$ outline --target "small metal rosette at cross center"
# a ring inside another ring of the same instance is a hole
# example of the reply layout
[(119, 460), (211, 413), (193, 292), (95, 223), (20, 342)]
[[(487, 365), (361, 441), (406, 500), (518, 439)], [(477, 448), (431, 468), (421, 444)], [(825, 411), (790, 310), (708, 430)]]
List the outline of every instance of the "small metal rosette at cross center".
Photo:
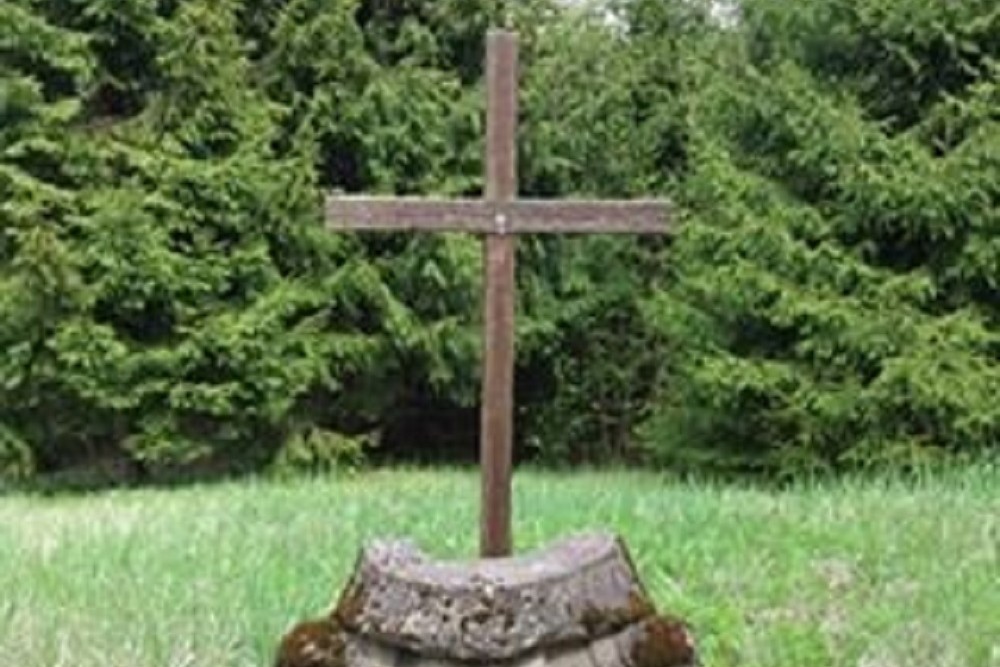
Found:
[(683, 622), (657, 613), (640, 581), (624, 543), (610, 534), (590, 534), (571, 537), (525, 556), (458, 562), (433, 561), (408, 541), (377, 541), (361, 551), (353, 575), (327, 619), (303, 624), (285, 636), (276, 667), (456, 667), (474, 665), (497, 667), (680, 667), (697, 664), (693, 641)]

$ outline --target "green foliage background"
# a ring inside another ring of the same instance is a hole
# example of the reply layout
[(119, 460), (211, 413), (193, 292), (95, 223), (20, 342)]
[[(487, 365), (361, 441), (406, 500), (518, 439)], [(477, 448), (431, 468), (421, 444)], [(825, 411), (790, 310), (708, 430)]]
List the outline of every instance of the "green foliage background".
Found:
[(385, 456), (458, 460), (475, 456), (481, 278), (478, 240), (453, 235), (329, 235), (321, 227), (324, 191), (477, 196), (482, 189), (482, 40), (487, 27), (505, 22), (523, 34), (521, 192), (533, 196), (670, 196), (686, 225), (677, 239), (529, 238), (519, 245), (518, 452), (550, 462), (642, 461), (686, 469), (792, 473), (888, 463), (910, 465), (996, 451), (1000, 435), (1000, 297), (1000, 88), (1000, 9), (992, 2), (746, 0), (722, 19), (709, 2), (617, 0), (588, 11), (547, 0), (255, 0), (8, 0), (0, 5), (0, 419), (0, 476), (16, 477), (94, 467), (125, 478), (354, 463), (373, 446)]
[(687, 147), (695, 157), (681, 193), (691, 220), (674, 251), (677, 282), (650, 302), (653, 315), (682, 346), (672, 395), (665, 395), (647, 428), (668, 462), (775, 472), (823, 471), (878, 464), (922, 465), (946, 458), (995, 452), (1000, 436), (998, 306), (1000, 271), (1000, 108), (999, 104), (1000, 9), (992, 2), (942, 3), (888, 1), (795, 3), (754, 0), (743, 3), (742, 23), (697, 76), (693, 107), (699, 121)]

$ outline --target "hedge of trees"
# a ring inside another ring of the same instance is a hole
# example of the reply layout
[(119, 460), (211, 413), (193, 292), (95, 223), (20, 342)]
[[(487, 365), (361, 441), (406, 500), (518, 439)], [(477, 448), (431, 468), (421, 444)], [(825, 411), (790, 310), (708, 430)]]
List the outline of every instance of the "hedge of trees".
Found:
[(529, 238), (520, 243), (517, 392), (519, 456), (561, 463), (632, 461), (688, 469), (779, 474), (979, 456), (1000, 450), (1000, 83), (1000, 9), (993, 0), (742, 1), (732, 12), (695, 0), (617, 0), (590, 10), (551, 0), (17, 0), (0, 3), (0, 434), (0, 477), (19, 478), (97, 464), (147, 479), (172, 471), (324, 468), (367, 455), (457, 461), (475, 456), (481, 277), (479, 242), (460, 235), (330, 235), (321, 226), (323, 191), (477, 195), (482, 188), (483, 36), (488, 26), (506, 22), (523, 34), (521, 192), (527, 195), (667, 196), (677, 201), (684, 228), (675, 239)]

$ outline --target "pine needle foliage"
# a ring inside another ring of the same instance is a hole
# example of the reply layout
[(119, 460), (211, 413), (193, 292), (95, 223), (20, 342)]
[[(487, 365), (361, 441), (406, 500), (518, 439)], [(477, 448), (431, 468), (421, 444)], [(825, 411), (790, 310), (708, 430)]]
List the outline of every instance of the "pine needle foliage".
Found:
[(477, 197), (483, 189), (483, 36), (490, 26), (506, 24), (521, 35), (520, 193), (529, 197), (670, 197), (685, 229), (677, 238), (524, 238), (518, 245), (517, 455), (553, 463), (656, 462), (679, 468), (789, 474), (888, 464), (916, 466), (997, 451), (1000, 340), (1000, 117), (1000, 12), (995, 2), (706, 0), (435, 0), (15, 0), (0, 6), (0, 476), (20, 478), (94, 467), (131, 480), (204, 472), (353, 468), (376, 446), (389, 458), (474, 459), (477, 438), (482, 280), (480, 240), (459, 234), (327, 234), (321, 216), (325, 192)]
[(1000, 440), (998, 316), (1000, 133), (997, 111), (1000, 13), (992, 3), (855, 2), (783, 3), (755, 0), (745, 3), (733, 48), (710, 59), (699, 85), (691, 147), (696, 157), (682, 193), (691, 220), (676, 249), (678, 283), (650, 302), (655, 316), (683, 347), (677, 376), (666, 390), (661, 409), (648, 426), (666, 462), (784, 473), (889, 464), (919, 466), (951, 456), (994, 451)]

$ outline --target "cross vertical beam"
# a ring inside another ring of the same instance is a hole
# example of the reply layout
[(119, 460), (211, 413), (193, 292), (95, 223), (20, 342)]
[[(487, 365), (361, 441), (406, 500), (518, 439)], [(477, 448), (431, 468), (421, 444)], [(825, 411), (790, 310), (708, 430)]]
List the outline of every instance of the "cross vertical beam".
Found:
[[(481, 513), (480, 552), (483, 557), (505, 557), (512, 552), (511, 522), (512, 506), (511, 481), (512, 471), (515, 302), (515, 237), (508, 232), (503, 214), (498, 212), (494, 231), (486, 235), (484, 241), (485, 298), (484, 303), (484, 373), (482, 381), (480, 446), (481, 478)], [(492, 29), (487, 36), (487, 57), (486, 68), (487, 102), (486, 178), (485, 197), (489, 203), (509, 202), (517, 197), (517, 180), (518, 46), (516, 33)]]

